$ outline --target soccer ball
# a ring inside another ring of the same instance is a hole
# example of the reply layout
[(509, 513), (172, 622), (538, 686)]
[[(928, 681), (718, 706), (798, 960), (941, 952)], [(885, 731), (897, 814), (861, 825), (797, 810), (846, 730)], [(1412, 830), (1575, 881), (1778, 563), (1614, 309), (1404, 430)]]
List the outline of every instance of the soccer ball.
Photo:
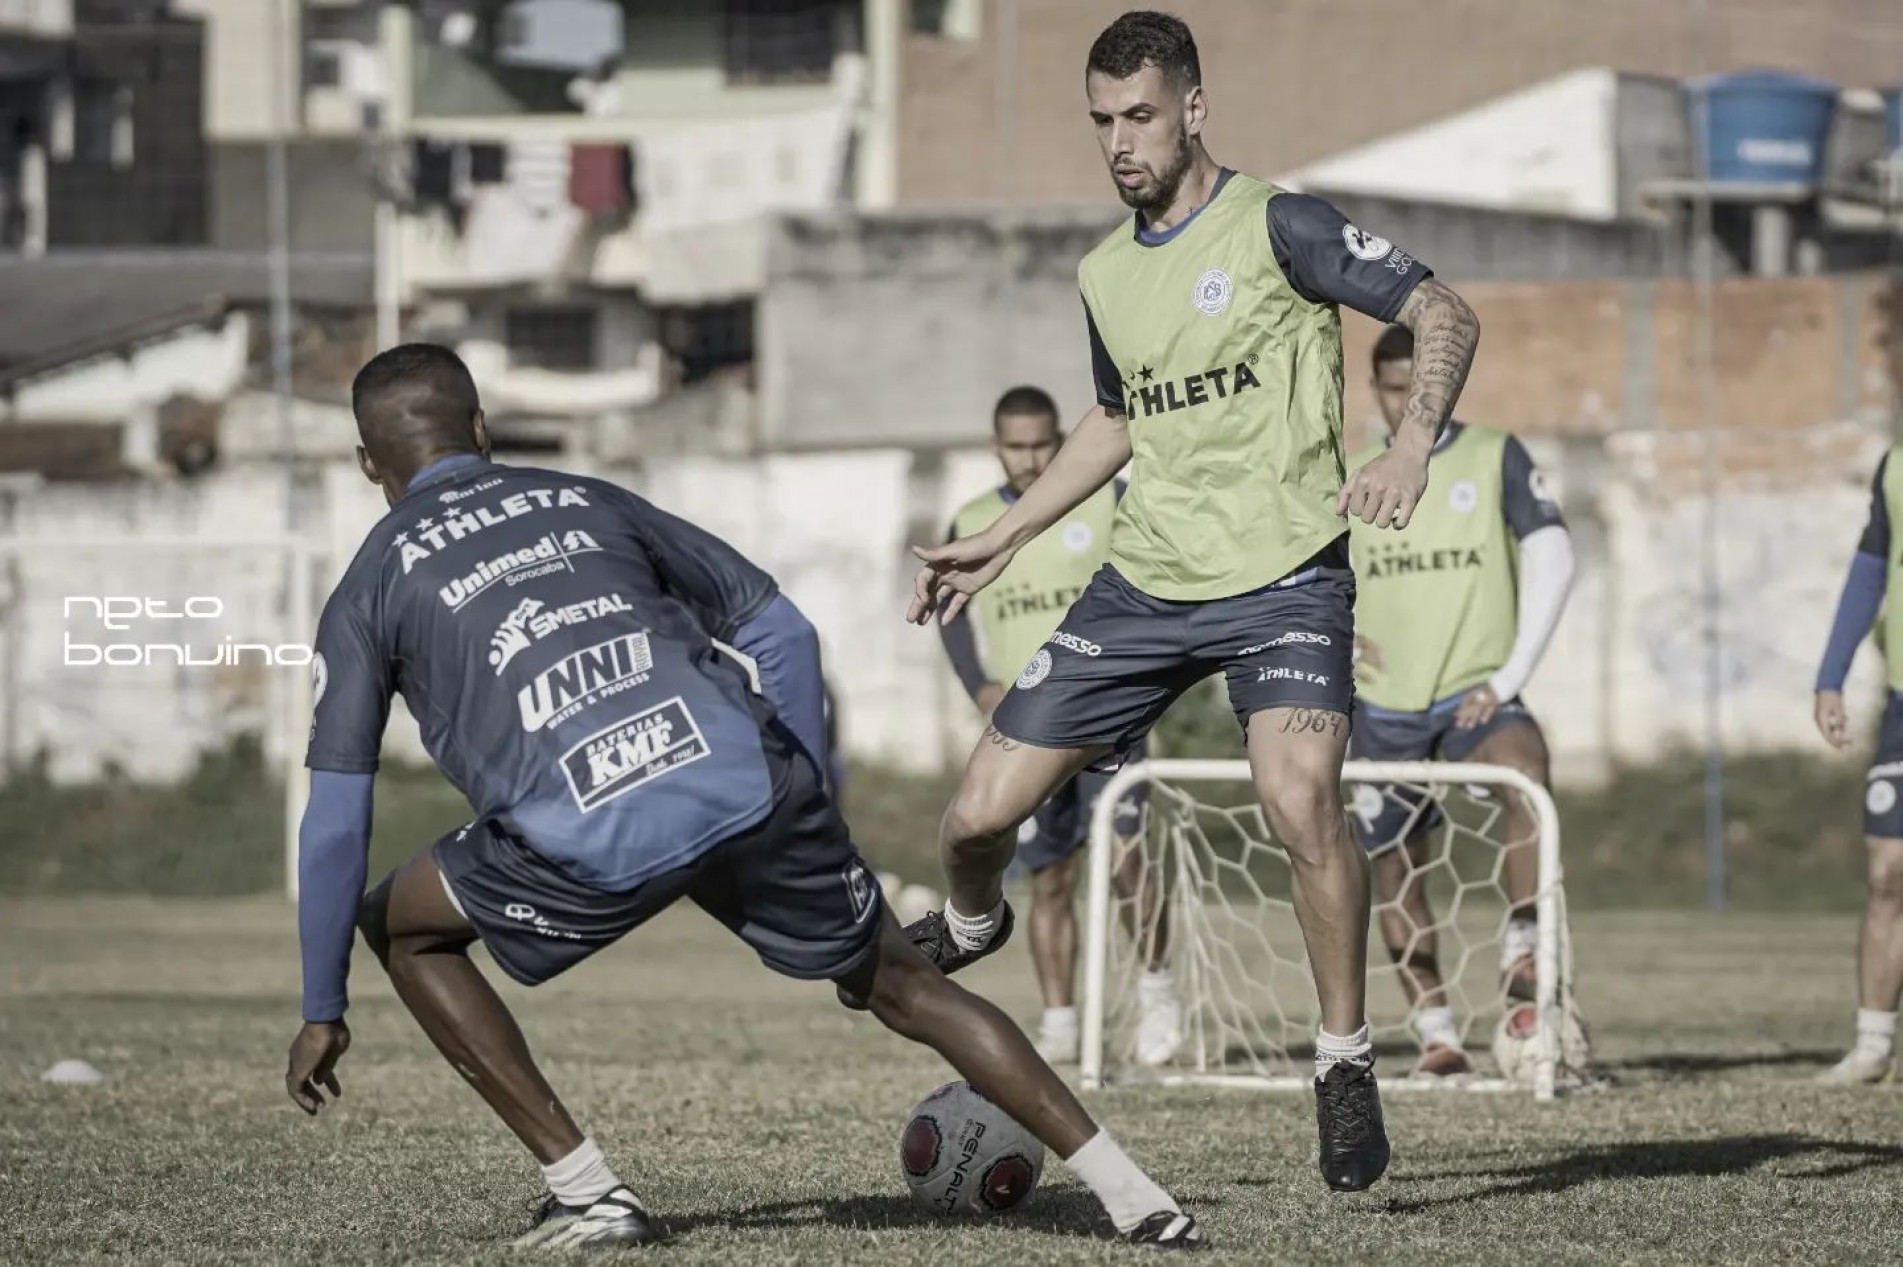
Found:
[[(1538, 1059), (1538, 1010), (1533, 1004), (1519, 1003), (1509, 1007), (1495, 1028), (1491, 1053), (1502, 1076), (1515, 1084), (1531, 1086), (1535, 1081)], [(1569, 1002), (1564, 1011), (1560, 1036), (1559, 1073), (1562, 1077), (1583, 1076), (1590, 1057), (1590, 1038), (1582, 1015)]]
[(1044, 1157), (1044, 1147), (1023, 1128), (964, 1081), (941, 1085), (914, 1108), (900, 1141), (901, 1171), (915, 1199), (940, 1216), (996, 1214), (1018, 1208), (1028, 1200), (1040, 1178)]

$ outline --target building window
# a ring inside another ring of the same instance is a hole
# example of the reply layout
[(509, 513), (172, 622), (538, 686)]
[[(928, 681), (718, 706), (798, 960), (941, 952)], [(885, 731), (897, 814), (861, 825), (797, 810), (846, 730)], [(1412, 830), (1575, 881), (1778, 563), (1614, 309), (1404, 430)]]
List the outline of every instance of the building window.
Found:
[(590, 371), (597, 367), (598, 310), (591, 306), (550, 307), (550, 306), (510, 308), (505, 315), (505, 337), (511, 367), (564, 371)]
[(134, 145), (133, 95), (131, 89), (101, 80), (80, 80), (73, 97), (72, 155), (78, 162), (124, 168), (132, 165)]
[(910, 5), (913, 32), (918, 34), (951, 39), (972, 40), (978, 37), (981, 6), (980, 0), (912, 0)]
[(740, 84), (815, 83), (829, 81), (835, 55), (859, 49), (859, 3), (855, 0), (724, 0), (724, 64), (728, 82)]
[(705, 380), (720, 370), (754, 361), (754, 304), (750, 299), (700, 307), (667, 309), (660, 312), (660, 341), (667, 352), (678, 363), (683, 385)]

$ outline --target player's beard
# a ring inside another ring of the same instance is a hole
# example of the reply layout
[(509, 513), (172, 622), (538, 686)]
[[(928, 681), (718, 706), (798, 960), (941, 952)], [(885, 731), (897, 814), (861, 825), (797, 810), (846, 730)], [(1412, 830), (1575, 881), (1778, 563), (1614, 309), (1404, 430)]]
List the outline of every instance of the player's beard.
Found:
[(1178, 146), (1167, 167), (1157, 174), (1153, 183), (1133, 189), (1117, 184), (1120, 199), (1130, 207), (1148, 216), (1165, 211), (1175, 199), (1192, 160), (1192, 153), (1189, 136), (1185, 126), (1179, 129)]

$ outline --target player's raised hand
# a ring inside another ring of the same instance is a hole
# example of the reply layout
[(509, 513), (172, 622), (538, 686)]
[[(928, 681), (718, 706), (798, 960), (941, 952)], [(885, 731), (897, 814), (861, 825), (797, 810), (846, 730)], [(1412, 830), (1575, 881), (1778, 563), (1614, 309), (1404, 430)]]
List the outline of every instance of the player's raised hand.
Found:
[(315, 1115), (325, 1103), (321, 1090), (327, 1090), (333, 1100), (341, 1096), (341, 1087), (335, 1073), (335, 1065), (350, 1046), (350, 1033), (343, 1020), (333, 1022), (305, 1023), (291, 1045), (285, 1082), (287, 1091), (294, 1102), (308, 1114)]
[(986, 534), (981, 533), (934, 547), (913, 547), (913, 553), (924, 562), (915, 579), (915, 590), (907, 611), (908, 623), (925, 625), (934, 611), (939, 611), (941, 624), (951, 624), (973, 595), (999, 576), (1015, 552), (992, 542)]
[(1426, 489), (1428, 474), (1427, 458), (1397, 446), (1380, 455), (1350, 475), (1337, 498), (1336, 515), (1357, 518), (1378, 528), (1404, 529)]
[(1848, 747), (1850, 742), (1843, 696), (1840, 691), (1817, 691), (1814, 703), (1814, 719), (1821, 736), (1834, 747), (1841, 750)]

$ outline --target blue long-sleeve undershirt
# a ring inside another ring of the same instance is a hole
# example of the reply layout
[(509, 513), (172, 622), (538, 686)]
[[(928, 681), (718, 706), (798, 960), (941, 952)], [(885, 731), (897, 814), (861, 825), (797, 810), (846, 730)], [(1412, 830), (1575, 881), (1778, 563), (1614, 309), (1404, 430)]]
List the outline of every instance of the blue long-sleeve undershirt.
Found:
[(1842, 689), (1858, 646), (1871, 629), (1884, 599), (1887, 576), (1886, 559), (1860, 550), (1854, 557), (1848, 571), (1817, 676), (1815, 689), (1819, 691), (1838, 691)]
[(346, 985), (358, 906), (365, 886), (373, 799), (373, 774), (312, 770), (310, 796), (299, 830), (298, 913), (303, 972), (303, 1018), (310, 1023), (339, 1020), (348, 1006)]
[(825, 699), (818, 633), (791, 600), (780, 594), (764, 610), (736, 630), (734, 648), (752, 659), (758, 668), (760, 692), (823, 772), (829, 771)]

